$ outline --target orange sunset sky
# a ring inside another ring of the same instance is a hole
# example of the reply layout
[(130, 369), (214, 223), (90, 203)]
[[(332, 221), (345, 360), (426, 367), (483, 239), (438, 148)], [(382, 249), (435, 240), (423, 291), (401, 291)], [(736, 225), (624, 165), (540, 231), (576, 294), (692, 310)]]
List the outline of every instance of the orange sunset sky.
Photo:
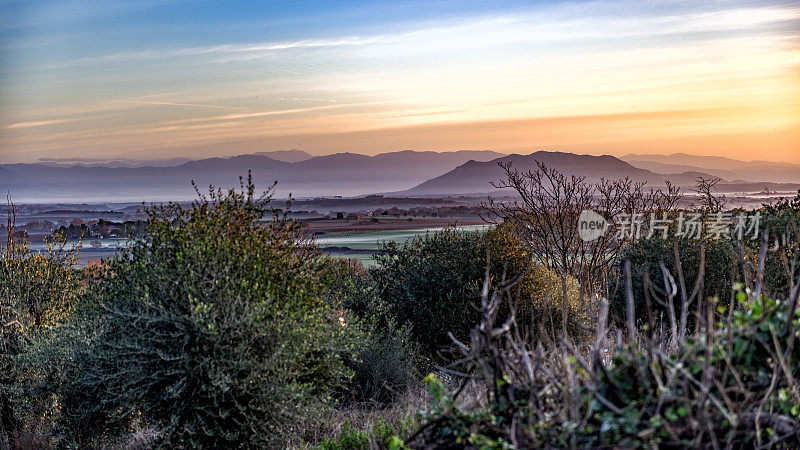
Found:
[(595, 154), (684, 153), (800, 163), (800, 5), (793, 2), (602, 2), (295, 2), (291, 3), (147, 1), (127, 2), (6, 2), (0, 8), (0, 164), (41, 160), (195, 158), (294, 148), (318, 155), (346, 151), (368, 154), (404, 150), (490, 149), (510, 153), (545, 149)]

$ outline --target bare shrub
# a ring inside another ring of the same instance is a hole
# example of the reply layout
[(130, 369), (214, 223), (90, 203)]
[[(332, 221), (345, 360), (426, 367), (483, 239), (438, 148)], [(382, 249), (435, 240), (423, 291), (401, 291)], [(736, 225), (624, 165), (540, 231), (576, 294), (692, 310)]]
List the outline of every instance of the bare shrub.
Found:
[[(800, 382), (800, 347), (795, 343), (800, 336), (799, 283), (781, 299), (772, 300), (759, 295), (761, 273), (757, 273), (736, 295), (736, 302), (727, 310), (707, 301), (699, 311), (696, 330), (680, 335), (680, 318), (672, 317), (666, 328), (658, 324), (643, 334), (635, 327), (630, 266), (626, 264), (628, 315), (625, 333), (607, 324), (608, 303), (603, 299), (599, 307), (596, 336), (588, 347), (577, 348), (567, 340), (534, 342), (522, 339), (512, 318), (498, 323), (497, 311), (503, 301), (510, 301), (515, 279), (490, 291), (488, 273), (483, 288), (480, 323), (471, 331), (469, 343), (457, 342), (466, 365), (458, 370), (464, 378), (481, 380), (490, 400), (480, 408), (466, 409), (457, 402), (460, 389), (451, 395), (433, 375), (428, 380), (433, 399), (424, 424), (405, 441), (410, 448), (449, 447), (459, 442), (468, 447), (579, 447), (740, 448), (765, 447), (793, 448), (800, 444)], [(678, 291), (675, 277), (664, 267), (661, 290), (667, 296), (659, 300), (672, 303)]]
[(693, 190), (698, 194), (699, 200), (699, 204), (695, 205), (703, 214), (714, 214), (724, 209), (727, 202), (726, 196), (718, 194), (716, 186), (722, 179), (715, 177), (709, 178), (701, 177), (697, 177), (696, 182), (696, 188)]
[[(617, 238), (613, 225), (621, 214), (632, 214), (650, 211), (662, 212), (673, 209), (680, 196), (679, 188), (667, 183), (665, 190), (655, 189), (646, 190), (644, 183), (636, 183), (627, 178), (613, 181), (603, 180), (597, 183), (588, 183), (584, 177), (568, 176), (539, 162), (536, 170), (517, 171), (510, 162), (500, 162), (507, 178), (493, 184), (496, 188), (512, 188), (519, 196), (522, 201), (507, 203), (491, 201), (486, 205), (489, 220), (500, 221), (509, 224), (529, 251), (531, 258), (536, 262), (555, 271), (561, 277), (562, 305), (562, 332), (566, 335), (569, 316), (567, 277), (573, 277), (580, 281), (580, 298), (584, 299), (600, 292), (608, 296), (608, 281), (615, 261), (625, 241)], [(612, 228), (594, 240), (584, 241), (579, 237), (578, 218), (583, 210), (592, 210), (605, 218)]]

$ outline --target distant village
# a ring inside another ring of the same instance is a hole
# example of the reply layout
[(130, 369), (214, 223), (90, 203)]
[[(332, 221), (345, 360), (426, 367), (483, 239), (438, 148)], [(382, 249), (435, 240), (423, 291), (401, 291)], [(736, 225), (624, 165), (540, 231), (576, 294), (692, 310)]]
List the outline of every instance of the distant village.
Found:
[[(120, 222), (115, 222), (104, 219), (90, 220), (86, 221), (76, 217), (67, 224), (59, 225), (49, 220), (37, 221), (31, 221), (21, 225), (14, 226), (14, 238), (20, 238), (29, 239), (33, 236), (42, 235), (48, 235), (68, 240), (87, 239), (120, 239), (138, 236), (145, 231), (145, 223), (141, 220), (132, 220)], [(6, 233), (7, 228), (6, 224), (0, 224), (0, 235)]]

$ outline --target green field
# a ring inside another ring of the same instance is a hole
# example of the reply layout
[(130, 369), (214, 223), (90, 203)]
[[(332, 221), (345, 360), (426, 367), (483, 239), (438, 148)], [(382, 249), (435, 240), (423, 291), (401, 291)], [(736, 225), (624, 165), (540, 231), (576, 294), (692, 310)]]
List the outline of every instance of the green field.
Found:
[[(412, 238), (441, 230), (443, 228), (429, 228), (431, 229), (379, 231), (371, 232), (324, 235), (315, 239), (314, 243), (322, 248), (331, 247), (346, 247), (354, 251), (330, 251), (331, 256), (358, 260), (368, 266), (376, 264), (372, 252), (378, 249), (382, 242), (395, 242), (401, 245)], [(486, 230), (493, 225), (464, 225), (455, 228), (459, 230), (470, 231)]]
[[(395, 242), (401, 245), (414, 237), (435, 232), (443, 228), (428, 228), (415, 230), (394, 230), (384, 231), (329, 233), (315, 238), (313, 242), (321, 248), (348, 248), (352, 251), (341, 251), (334, 249), (329, 252), (331, 256), (358, 260), (368, 266), (376, 264), (372, 253), (384, 242)], [(80, 243), (81, 247), (76, 265), (83, 266), (90, 259), (105, 259), (113, 256), (118, 249), (126, 247), (130, 241), (126, 239), (108, 239), (104, 240), (88, 240)], [(457, 230), (470, 231), (486, 230), (493, 225), (465, 225), (456, 227)], [(35, 251), (44, 251), (47, 246), (43, 243), (31, 243), (28, 248)], [(71, 249), (78, 245), (79, 241), (70, 241), (65, 245), (65, 249)]]

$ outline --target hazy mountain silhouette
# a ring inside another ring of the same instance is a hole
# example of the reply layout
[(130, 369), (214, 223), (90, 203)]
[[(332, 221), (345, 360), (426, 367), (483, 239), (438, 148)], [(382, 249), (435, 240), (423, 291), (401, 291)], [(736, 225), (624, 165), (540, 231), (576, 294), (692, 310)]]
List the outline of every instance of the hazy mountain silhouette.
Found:
[[(586, 177), (588, 181), (597, 182), (602, 178), (609, 179), (618, 179), (627, 177), (636, 182), (646, 182), (650, 185), (662, 185), (667, 180), (680, 186), (694, 186), (698, 177), (713, 177), (709, 173), (699, 170), (688, 170), (675, 173), (660, 173), (637, 167), (618, 158), (609, 155), (597, 156), (558, 152), (539, 151), (528, 155), (509, 155), (486, 162), (470, 161), (445, 174), (427, 181), (402, 193), (408, 195), (466, 194), (501, 193), (489, 183), (499, 181), (504, 178), (505, 174), (502, 168), (498, 166), (498, 162), (511, 161), (516, 169), (521, 171), (536, 170), (538, 161), (565, 174)], [(762, 189), (766, 187), (770, 189), (797, 189), (796, 185), (787, 185), (783, 186), (773, 183), (751, 183), (729, 182), (725, 178), (719, 187), (729, 191)]]
[(176, 166), (192, 160), (184, 157), (153, 159), (138, 159), (120, 158), (111, 160), (98, 158), (85, 158), (79, 157), (77, 158), (41, 158), (38, 163), (56, 167), (72, 167), (77, 165), (91, 167), (109, 167), (113, 168), (130, 167), (157, 166), (157, 167)]
[[(77, 165), (66, 167), (38, 163), (0, 165), (0, 191), (10, 191), (18, 201), (96, 201), (117, 200), (121, 201), (183, 199), (191, 198), (195, 195), (190, 183), (193, 179), (202, 190), (210, 184), (218, 186), (233, 186), (238, 178), (251, 170), (255, 181), (260, 187), (279, 181), (277, 195), (311, 196), (356, 195), (405, 189), (442, 174), (471, 159), (491, 160), (503, 154), (490, 151), (425, 152), (403, 151), (370, 156), (348, 153), (320, 156), (294, 162), (286, 162), (261, 154), (240, 155), (228, 158), (210, 158), (187, 162), (176, 166), (114, 167)], [(279, 153), (276, 157), (300, 157), (303, 152)]]
[(13, 172), (2, 167), (0, 167), (0, 186), (5, 185), (9, 185), (12, 183), (17, 183), (22, 181), (23, 177)]
[[(183, 200), (195, 197), (191, 180), (203, 191), (211, 184), (223, 187), (235, 186), (237, 178), (251, 171), (256, 185), (264, 187), (278, 181), (277, 195), (281, 197), (291, 194), (297, 197), (348, 196), (386, 192), (399, 192), (405, 195), (479, 194), (498, 193), (489, 183), (503, 178), (503, 170), (496, 164), (500, 161), (513, 161), (514, 166), (521, 170), (535, 169), (538, 161), (567, 174), (587, 177), (590, 181), (628, 177), (635, 181), (644, 181), (651, 185), (661, 185), (667, 179), (681, 186), (694, 186), (697, 176), (712, 177), (710, 173), (694, 166), (683, 165), (663, 166), (668, 169), (676, 168), (675, 173), (662, 173), (638, 167), (610, 155), (597, 156), (541, 151), (526, 155), (506, 155), (490, 151), (427, 152), (405, 151), (368, 156), (354, 153), (341, 153), (305, 159), (305, 151), (285, 151), (196, 160), (173, 166), (117, 167), (91, 165), (55, 166), (45, 163), (0, 165), (0, 191), (9, 192), (16, 201), (58, 202)], [(797, 182), (793, 185), (725, 181), (718, 186), (728, 191), (793, 190), (799, 187)], [(301, 159), (293, 162), (282, 161), (276, 158)], [(764, 175), (763, 180), (775, 180)]]
[(781, 162), (780, 163), (765, 161), (744, 161), (723, 157), (690, 155), (683, 153), (675, 153), (668, 155), (654, 155), (632, 154), (626, 155), (620, 158), (636, 167), (659, 173), (672, 173), (688, 171), (704, 172), (728, 180), (741, 180), (753, 182), (759, 182), (768, 181), (780, 183), (800, 183), (800, 165)]
[(294, 149), (289, 150), (283, 150), (259, 152), (253, 154), (259, 155), (266, 156), (279, 161), (288, 162), (298, 162), (307, 160), (313, 158), (314, 156), (304, 151)]
[(427, 181), (407, 191), (410, 194), (462, 193), (482, 193), (494, 191), (490, 183), (499, 181), (506, 175), (497, 162), (512, 162), (514, 168), (521, 171), (536, 170), (536, 161), (567, 174), (586, 177), (592, 182), (604, 177), (610, 179), (629, 177), (637, 181), (649, 181), (652, 177), (652, 172), (634, 167), (627, 163), (609, 155), (600, 156), (582, 155), (559, 152), (538, 151), (529, 155), (511, 154), (488, 162), (470, 161), (445, 174)]
[[(77, 158), (41, 158), (38, 162), (49, 166), (64, 167), (71, 167), (79, 165), (91, 167), (133, 168), (138, 167), (162, 167), (177, 166), (194, 160), (184, 157), (148, 159), (141, 159), (121, 158), (110, 160), (109, 159), (76, 157)], [(292, 149), (290, 150), (285, 150), (254, 152), (252, 154), (264, 156), (283, 162), (297, 162), (307, 160), (313, 158), (314, 156), (304, 151)]]

